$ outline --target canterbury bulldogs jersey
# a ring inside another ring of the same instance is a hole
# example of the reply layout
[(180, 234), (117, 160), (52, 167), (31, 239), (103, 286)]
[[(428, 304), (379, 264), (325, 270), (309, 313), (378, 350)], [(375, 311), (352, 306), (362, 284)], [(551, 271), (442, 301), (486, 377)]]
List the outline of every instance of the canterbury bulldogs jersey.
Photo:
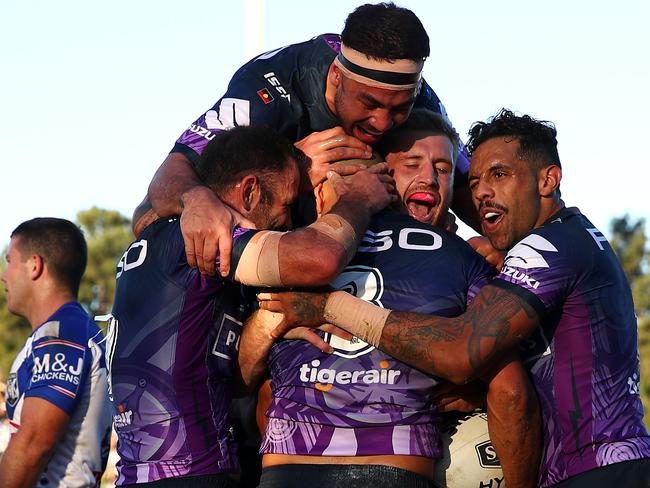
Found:
[[(116, 294), (108, 340), (109, 392), (114, 408), (114, 426), (118, 436), (118, 485), (147, 482), (172, 477), (235, 472), (239, 470), (230, 429), (231, 380), (236, 366), (242, 322), (248, 315), (248, 300), (244, 295), (242, 286), (219, 277), (206, 276), (188, 265), (179, 219), (159, 219), (147, 227), (118, 262)], [(238, 228), (233, 235), (235, 244), (249, 232)], [(238, 260), (233, 255), (233, 269)]]
[[(194, 162), (217, 131), (237, 126), (255, 124), (266, 124), (281, 133), (292, 141), (298, 141), (315, 131), (321, 131), (340, 125), (340, 121), (330, 110), (324, 98), (326, 78), (330, 65), (340, 50), (340, 36), (335, 34), (324, 34), (302, 43), (286, 46), (260, 55), (240, 68), (233, 76), (223, 97), (209, 110), (195, 121), (178, 139), (172, 151), (182, 153)], [(414, 106), (428, 109), (446, 116), (446, 111), (437, 95), (423, 79)], [(456, 167), (456, 185), (465, 183), (469, 165), (467, 153), (464, 149), (459, 156)]]
[(532, 374), (542, 408), (545, 447), (540, 474), (540, 487), (550, 486), (579, 473), (613, 463), (650, 457), (650, 439), (642, 422), (643, 410), (639, 394), (639, 361), (637, 343), (637, 326), (629, 284), (613, 251), (603, 235), (575, 208), (563, 209), (516, 244), (508, 253), (502, 270), (493, 283), (519, 295), (538, 311), (543, 327), (523, 345), (522, 361)]
[(14, 362), (8, 379), (6, 404), (8, 418), (13, 432), (20, 430), (22, 409), (25, 398), (38, 397), (51, 403), (68, 414), (69, 421), (45, 469), (38, 479), (36, 487), (91, 487), (98, 486), (108, 458), (111, 420), (110, 407), (107, 395), (107, 378), (104, 354), (104, 337), (101, 331), (77, 302), (69, 302), (61, 307), (31, 334)]
[[(273, 401), (267, 413), (269, 421), (261, 449), (263, 453), (334, 456), (352, 456), (398, 454), (437, 457), (440, 453), (436, 411), (431, 398), (431, 388), (437, 383), (434, 379), (355, 338), (349, 341), (321, 333), (336, 351), (329, 355), (303, 341), (279, 341), (271, 349), (268, 362), (272, 380)], [(332, 285), (382, 307), (451, 317), (463, 313), (467, 303), (492, 274), (488, 265), (460, 237), (418, 222), (407, 215), (385, 212), (373, 219), (354, 258)]]

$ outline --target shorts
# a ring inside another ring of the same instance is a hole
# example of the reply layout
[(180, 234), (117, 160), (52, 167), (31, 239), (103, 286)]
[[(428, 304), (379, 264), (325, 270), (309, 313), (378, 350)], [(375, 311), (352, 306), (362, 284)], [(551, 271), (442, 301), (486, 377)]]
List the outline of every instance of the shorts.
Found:
[(554, 486), (554, 488), (609, 488), (613, 487), (630, 488), (646, 488), (650, 487), (650, 459), (625, 461), (601, 467), (576, 475)]
[(139, 488), (143, 487), (162, 488), (238, 488), (239, 484), (229, 474), (213, 474), (209, 475), (188, 476), (168, 478), (150, 482), (127, 485), (120, 486)]
[(395, 487), (424, 488), (433, 488), (433, 482), (425, 477), (407, 470), (390, 466), (378, 465), (311, 464), (288, 464), (263, 468), (259, 488), (353, 488), (391, 488)]

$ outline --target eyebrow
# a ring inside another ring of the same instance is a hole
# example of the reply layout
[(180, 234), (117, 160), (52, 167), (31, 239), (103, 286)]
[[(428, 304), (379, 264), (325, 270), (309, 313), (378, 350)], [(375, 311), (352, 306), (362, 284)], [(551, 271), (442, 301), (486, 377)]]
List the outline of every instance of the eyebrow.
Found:
[[(363, 101), (369, 103), (374, 104), (382, 108), (386, 108), (386, 105), (381, 102), (370, 94), (366, 92), (361, 92), (360, 97)], [(415, 97), (411, 97), (410, 99), (400, 104), (393, 107), (393, 109), (405, 107), (413, 104), (415, 100)]]

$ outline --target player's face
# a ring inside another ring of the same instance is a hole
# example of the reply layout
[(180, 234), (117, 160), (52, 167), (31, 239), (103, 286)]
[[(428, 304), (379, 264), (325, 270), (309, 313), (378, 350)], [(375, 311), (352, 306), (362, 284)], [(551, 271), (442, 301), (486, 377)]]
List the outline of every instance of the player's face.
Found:
[(274, 179), (268, 186), (269, 195), (261, 200), (249, 217), (255, 224), (258, 229), (275, 229), (286, 230), (292, 228), (291, 211), (291, 207), (296, 200), (298, 196), (300, 180), (300, 176), (297, 163), (294, 161), (283, 173)]
[(435, 133), (415, 131), (410, 131), (396, 137), (392, 152), (387, 154), (386, 160), (396, 182), (396, 188), (401, 198), (403, 209), (414, 218), (421, 222), (433, 225), (442, 225), (452, 199), (454, 166), (453, 157), (453, 145), (447, 136)]
[(474, 203), (479, 213), (483, 234), (489, 238), (493, 246), (499, 250), (507, 250), (534, 228), (540, 216), (540, 199), (536, 173), (527, 162), (518, 158), (516, 153), (519, 147), (519, 141), (500, 137), (487, 140), (476, 149), (472, 156), (469, 181)]
[(19, 246), (20, 236), (11, 238), (6, 257), (7, 262), (7, 266), (1, 278), (4, 285), (7, 298), (7, 306), (10, 312), (22, 315), (22, 309), (28, 295), (28, 286), (30, 282), (28, 263), (22, 256), (19, 250)]
[(350, 79), (341, 74), (336, 89), (334, 103), (335, 112), (345, 132), (350, 135), (369, 145), (377, 143), (386, 132), (406, 121), (415, 101), (416, 89), (400, 90), (388, 90), (368, 86)]

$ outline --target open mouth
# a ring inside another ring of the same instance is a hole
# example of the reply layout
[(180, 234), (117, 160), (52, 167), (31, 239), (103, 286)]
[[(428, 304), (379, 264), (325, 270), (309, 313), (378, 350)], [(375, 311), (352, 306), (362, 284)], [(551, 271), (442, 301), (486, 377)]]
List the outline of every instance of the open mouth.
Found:
[(406, 204), (409, 213), (412, 217), (421, 222), (430, 223), (432, 219), (434, 209), (438, 206), (439, 200), (436, 194), (428, 192), (416, 192), (407, 197)]
[(374, 131), (360, 126), (355, 126), (355, 136), (360, 140), (365, 143), (369, 144), (373, 144), (379, 141), (383, 135), (383, 132)]
[(501, 221), (503, 220), (505, 213), (503, 210), (492, 208), (483, 208), (480, 213), (482, 227), (485, 232), (490, 232), (497, 228)]

